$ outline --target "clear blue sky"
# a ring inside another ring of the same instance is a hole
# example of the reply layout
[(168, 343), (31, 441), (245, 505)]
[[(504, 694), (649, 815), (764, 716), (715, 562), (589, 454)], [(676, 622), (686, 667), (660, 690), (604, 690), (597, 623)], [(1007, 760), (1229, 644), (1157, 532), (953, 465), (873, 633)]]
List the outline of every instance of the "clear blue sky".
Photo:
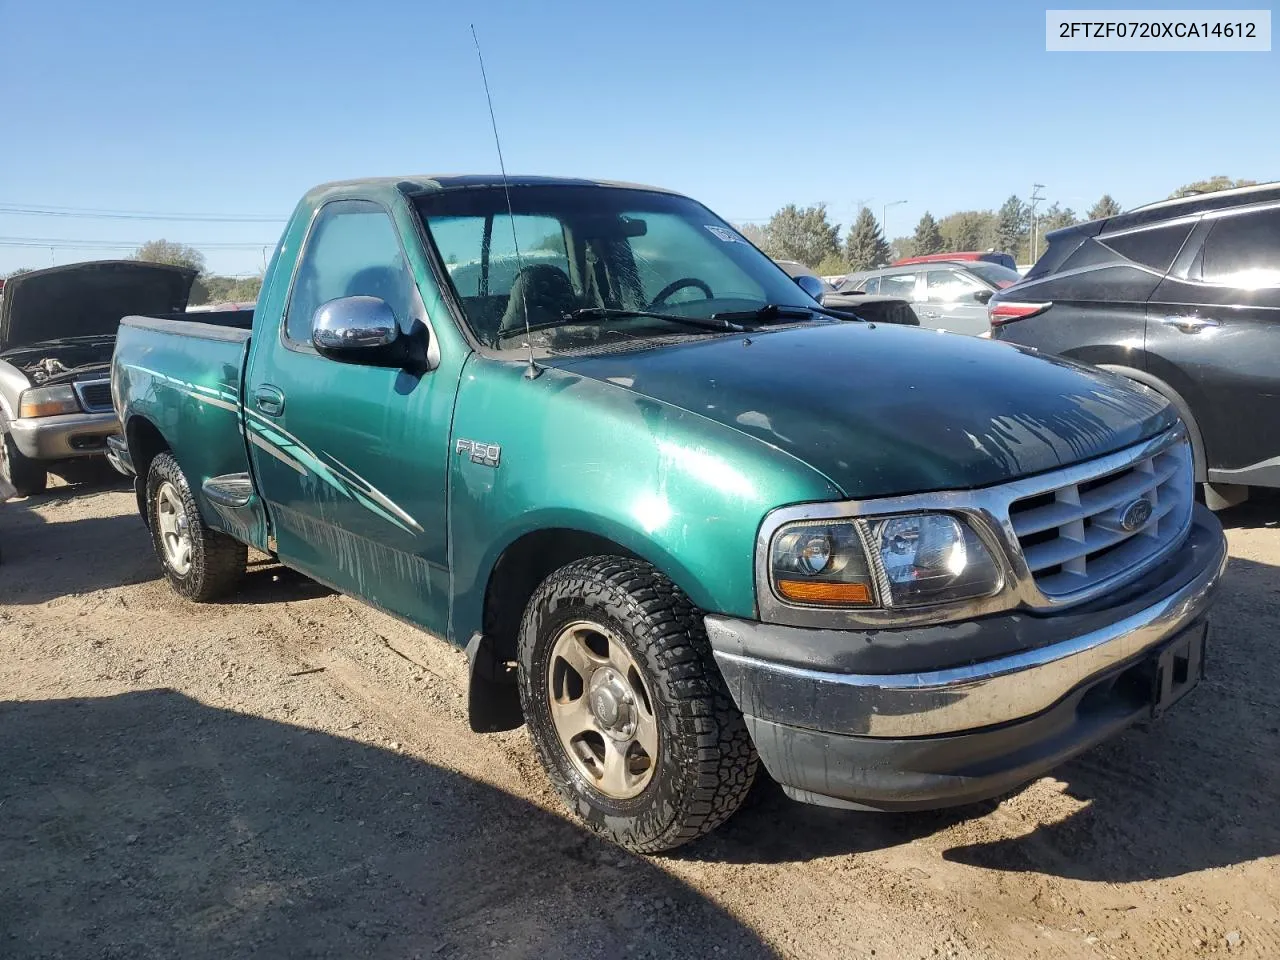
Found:
[[(1127, 207), (1162, 197), (1182, 183), (1212, 175), (1280, 180), (1279, 54), (1051, 54), (1044, 52), (1045, 4), (1029, 3), (692, 2), (685, 0), (449, 3), (369, 0), (359, 3), (222, 0), (211, 2), (0, 0), (0, 87), (6, 107), (0, 126), (0, 203), (157, 212), (286, 215), (304, 188), (325, 180), (368, 175), (496, 170), (497, 165), (468, 23), (474, 21), (483, 44), (509, 171), (593, 176), (656, 183), (689, 193), (731, 220), (764, 218), (782, 204), (824, 201), (846, 227), (859, 202), (910, 201), (890, 211), (889, 234), (905, 234), (922, 213), (992, 206), (1040, 181), (1048, 198), (1081, 210), (1108, 191)], [(277, 224), (124, 221), (0, 214), (0, 236), (137, 241), (160, 237), (191, 243), (275, 242)], [(217, 272), (248, 273), (262, 266), (262, 251), (208, 248), (208, 264)], [(0, 270), (50, 264), (49, 249), (0, 246)], [(56, 262), (122, 254), (127, 251), (59, 250)]]

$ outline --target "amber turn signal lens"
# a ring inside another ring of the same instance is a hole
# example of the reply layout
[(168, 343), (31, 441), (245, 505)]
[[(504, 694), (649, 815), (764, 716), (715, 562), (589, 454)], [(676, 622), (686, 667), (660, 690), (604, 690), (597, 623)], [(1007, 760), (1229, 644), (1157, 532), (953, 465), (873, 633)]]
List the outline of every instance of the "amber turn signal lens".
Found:
[(776, 581), (778, 590), (786, 599), (800, 602), (826, 604), (859, 605), (870, 605), (874, 602), (870, 588), (866, 583), (825, 583), (785, 579)]
[(75, 412), (74, 408), (70, 411), (65, 403), (58, 401), (47, 401), (41, 402), (27, 401), (21, 403), (19, 409), (19, 418), (26, 418), (52, 416)]

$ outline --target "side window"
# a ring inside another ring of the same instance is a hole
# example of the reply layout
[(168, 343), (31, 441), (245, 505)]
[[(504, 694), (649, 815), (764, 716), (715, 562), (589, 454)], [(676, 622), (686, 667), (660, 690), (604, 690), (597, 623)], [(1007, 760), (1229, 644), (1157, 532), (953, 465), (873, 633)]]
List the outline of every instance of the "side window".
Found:
[(880, 288), (880, 277), (872, 277), (865, 281), (858, 289), (870, 294), (875, 294), (879, 292)]
[(926, 298), (928, 302), (938, 303), (957, 302), (982, 286), (977, 281), (954, 270), (931, 270), (926, 273)]
[(417, 314), (413, 280), (404, 260), (395, 226), (385, 209), (370, 201), (346, 200), (327, 204), (319, 214), (306, 243), (292, 291), (285, 323), (285, 336), (294, 343), (310, 343), (312, 315), (324, 303), (341, 297), (361, 295), (379, 297), (387, 302), (402, 325), (407, 325)]
[(1214, 224), (1203, 245), (1202, 280), (1247, 288), (1280, 287), (1280, 208), (1225, 217)]
[(1099, 236), (1098, 241), (1132, 262), (1140, 264), (1163, 273), (1167, 271), (1193, 227), (1191, 222), (1151, 228), (1113, 237)]
[(916, 283), (916, 273), (911, 273), (882, 276), (879, 289), (881, 294), (899, 297), (909, 300), (914, 299)]

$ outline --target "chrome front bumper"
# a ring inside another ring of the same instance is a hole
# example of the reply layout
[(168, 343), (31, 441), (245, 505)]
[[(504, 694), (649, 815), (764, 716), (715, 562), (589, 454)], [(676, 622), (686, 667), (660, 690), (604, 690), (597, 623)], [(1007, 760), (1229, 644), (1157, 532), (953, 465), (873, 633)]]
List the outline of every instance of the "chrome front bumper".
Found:
[(705, 622), (715, 657), (767, 770), (791, 797), (805, 802), (879, 810), (932, 809), (977, 801), (1012, 790), (1139, 721), (1161, 715), (1199, 681), (1211, 597), (1226, 566), (1226, 543), (1219, 523), (1204, 507), (1196, 506), (1187, 540), (1164, 563), (1108, 597), (1048, 617), (1009, 611), (966, 622), (885, 630), (815, 630), (707, 616)]
[[(705, 622), (719, 667), (743, 714), (795, 726), (854, 736), (895, 738), (946, 735), (1020, 720), (1046, 710), (1088, 680), (1141, 657), (1205, 614), (1228, 559), (1220, 525), (1203, 507), (1198, 507), (1190, 538), (1181, 550), (1198, 552), (1196, 573), (1183, 586), (1136, 612), (1059, 642), (947, 669), (891, 674), (840, 673), (734, 653), (732, 621), (708, 616)], [(855, 632), (831, 631), (833, 642), (849, 642)], [(867, 631), (856, 638), (871, 645), (883, 631)], [(1034, 634), (1035, 620), (1026, 616), (1025, 633)]]
[(37, 418), (21, 418), (12, 421), (9, 426), (16, 446), (23, 455), (35, 460), (59, 460), (80, 457), (104, 455), (106, 451), (106, 437), (120, 433), (120, 423), (114, 412), (100, 413), (79, 413)]

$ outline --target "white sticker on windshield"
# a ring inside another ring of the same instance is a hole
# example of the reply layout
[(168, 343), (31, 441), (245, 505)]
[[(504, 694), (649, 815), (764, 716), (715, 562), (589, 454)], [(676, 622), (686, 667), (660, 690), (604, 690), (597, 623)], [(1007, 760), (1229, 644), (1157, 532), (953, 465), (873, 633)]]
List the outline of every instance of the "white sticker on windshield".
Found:
[(739, 238), (732, 231), (722, 227), (714, 225), (704, 225), (707, 230), (722, 241), (731, 243), (735, 242), (739, 242)]

